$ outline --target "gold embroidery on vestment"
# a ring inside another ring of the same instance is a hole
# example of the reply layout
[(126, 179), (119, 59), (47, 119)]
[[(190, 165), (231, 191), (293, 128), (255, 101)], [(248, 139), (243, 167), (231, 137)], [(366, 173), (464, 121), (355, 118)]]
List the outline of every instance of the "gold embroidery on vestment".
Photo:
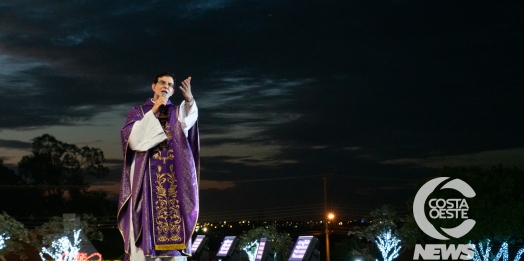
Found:
[(155, 152), (153, 156), (153, 158), (158, 160), (162, 160), (165, 165), (167, 159), (168, 160), (173, 160), (174, 158), (174, 152), (172, 148), (167, 149), (166, 154), (167, 154), (166, 156), (162, 156), (162, 151), (166, 151), (164, 150), (160, 150), (160, 147), (156, 147), (158, 148), (155, 148)]
[[(155, 221), (156, 225), (155, 228), (158, 242), (166, 243), (175, 242), (180, 242), (182, 239), (180, 235), (181, 227), (181, 221), (179, 201), (177, 199), (177, 181), (175, 177), (174, 166), (175, 165), (171, 164), (168, 172), (162, 172), (162, 167), (158, 165), (157, 170), (155, 183), (157, 191), (157, 197), (155, 201), (155, 208), (157, 215)], [(167, 190), (163, 187), (167, 182)]]

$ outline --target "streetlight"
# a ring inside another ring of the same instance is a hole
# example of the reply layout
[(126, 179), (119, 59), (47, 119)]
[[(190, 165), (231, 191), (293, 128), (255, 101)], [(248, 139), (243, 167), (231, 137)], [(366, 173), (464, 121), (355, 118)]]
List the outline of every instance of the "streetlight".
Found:
[(332, 212), (328, 213), (327, 214), (327, 219), (329, 219), (325, 222), (326, 242), (326, 261), (330, 261), (330, 254), (329, 237), (329, 230), (328, 225), (329, 221), (333, 220), (335, 216)]
[(329, 230), (328, 225), (329, 221), (327, 221), (330, 220), (335, 217), (333, 213), (328, 213), (327, 208), (327, 181), (328, 175), (324, 174), (323, 178), (324, 184), (324, 210), (327, 215), (328, 220), (326, 220), (325, 224), (326, 242), (326, 261), (330, 261), (330, 256), (329, 237)]

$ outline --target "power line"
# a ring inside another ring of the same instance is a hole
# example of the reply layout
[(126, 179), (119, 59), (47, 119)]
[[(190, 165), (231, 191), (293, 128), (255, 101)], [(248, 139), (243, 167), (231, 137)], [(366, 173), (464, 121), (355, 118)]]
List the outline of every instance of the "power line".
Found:
[[(350, 176), (337, 174), (330, 174), (330, 178), (356, 179), (361, 179), (382, 180), (387, 180), (408, 181), (413, 181), (413, 179), (401, 178), (384, 177), (372, 176), (358, 176), (354, 175)], [(252, 182), (271, 181), (278, 180), (295, 179), (312, 178), (319, 177), (323, 177), (323, 175), (309, 175), (307, 176), (297, 176), (287, 177), (269, 178), (263, 179), (241, 180), (227, 180), (228, 182), (243, 183)]]

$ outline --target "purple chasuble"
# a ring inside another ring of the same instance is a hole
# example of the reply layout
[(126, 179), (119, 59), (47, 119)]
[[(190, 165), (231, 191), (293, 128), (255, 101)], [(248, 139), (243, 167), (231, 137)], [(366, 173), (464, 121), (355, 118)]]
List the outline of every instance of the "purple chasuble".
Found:
[[(121, 132), (121, 136), (124, 158), (117, 220), (119, 229), (124, 239), (125, 254), (125, 261), (129, 261), (130, 244), (134, 243), (139, 248), (143, 250), (145, 256), (156, 257), (165, 257), (180, 256), (181, 252), (190, 256), (191, 237), (197, 221), (199, 208), (198, 193), (199, 158), (199, 139), (197, 122), (189, 131), (187, 139), (178, 118), (178, 108), (169, 101), (165, 109), (166, 113), (158, 116), (168, 139), (145, 152), (134, 152), (129, 147), (129, 137), (133, 126), (135, 122), (142, 119), (146, 113), (152, 109), (154, 104), (149, 98), (144, 105), (135, 107), (129, 111), (126, 123)], [(132, 218), (135, 242), (130, 242), (130, 218)], [(135, 159), (133, 185), (130, 178), (133, 155)]]

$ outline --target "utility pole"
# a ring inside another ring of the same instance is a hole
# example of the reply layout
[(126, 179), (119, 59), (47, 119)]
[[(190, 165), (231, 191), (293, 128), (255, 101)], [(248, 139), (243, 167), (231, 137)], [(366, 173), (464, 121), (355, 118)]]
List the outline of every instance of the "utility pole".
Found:
[(330, 261), (330, 250), (329, 237), (328, 218), (327, 198), (327, 178), (328, 178), (327, 174), (324, 174), (323, 178), (324, 184), (324, 208), (325, 224), (326, 244), (326, 261)]

